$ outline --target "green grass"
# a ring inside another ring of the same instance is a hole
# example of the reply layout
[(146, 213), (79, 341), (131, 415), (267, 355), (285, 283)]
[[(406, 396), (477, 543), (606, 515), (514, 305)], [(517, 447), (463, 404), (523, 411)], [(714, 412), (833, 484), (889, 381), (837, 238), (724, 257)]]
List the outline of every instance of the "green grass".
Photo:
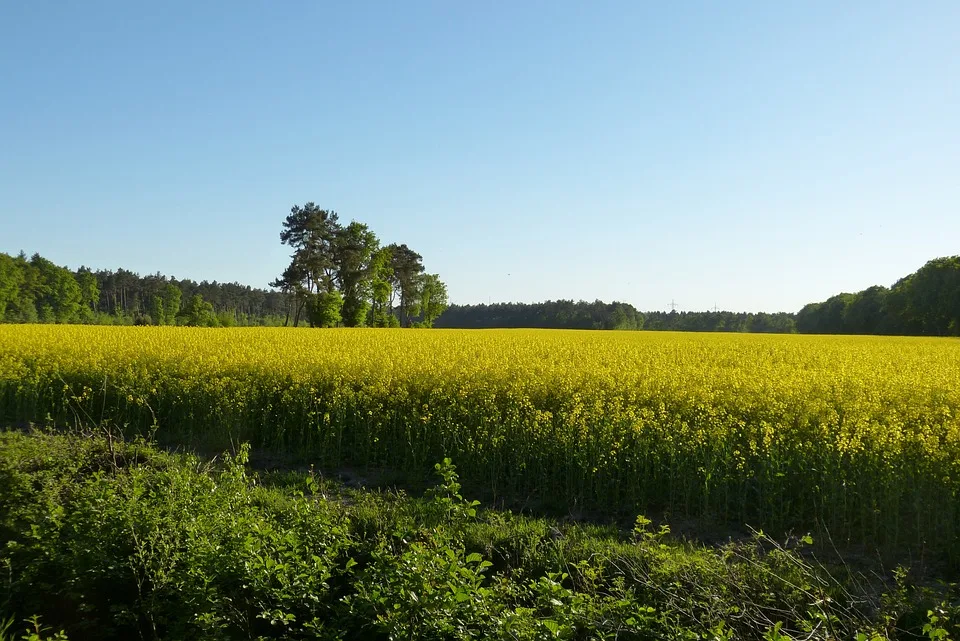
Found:
[(902, 571), (885, 584), (848, 571), (829, 570), (815, 561), (799, 539), (784, 547), (761, 535), (714, 548), (678, 540), (664, 528), (640, 518), (633, 529), (525, 517), (507, 511), (485, 510), (463, 497), (454, 466), (438, 464), (437, 485), (420, 496), (352, 488), (310, 472), (253, 473), (246, 465), (247, 448), (213, 461), (162, 452), (147, 444), (63, 434), (0, 432), (0, 621), (14, 621), (0, 639), (14, 639), (33, 618), (37, 640), (63, 628), (72, 641), (88, 639), (835, 639), (929, 638), (922, 628), (937, 618), (928, 634), (949, 630), (959, 613), (955, 587), (920, 588)]

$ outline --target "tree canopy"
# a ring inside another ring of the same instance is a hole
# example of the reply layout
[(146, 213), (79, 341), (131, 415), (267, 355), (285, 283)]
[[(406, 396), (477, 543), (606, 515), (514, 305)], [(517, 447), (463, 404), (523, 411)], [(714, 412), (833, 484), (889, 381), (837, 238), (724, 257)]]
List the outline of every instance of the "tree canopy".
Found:
[(233, 283), (181, 280), (159, 274), (141, 275), (124, 269), (95, 271), (82, 266), (74, 272), (37, 254), (0, 255), (0, 322), (23, 323), (27, 322), (222, 326), (304, 324), (316, 327), (337, 326), (483, 328), (643, 329), (647, 330), (960, 336), (960, 256), (937, 258), (888, 287), (877, 285), (856, 293), (840, 293), (824, 301), (806, 305), (798, 313), (687, 312), (640, 312), (630, 304), (561, 300), (527, 304), (449, 305), (447, 286), (437, 275), (426, 271), (422, 256), (405, 244), (382, 245), (368, 225), (355, 221), (342, 226), (337, 213), (309, 204), (293, 207), (283, 224), (280, 240), (294, 249), (290, 263), (269, 291)]
[(500, 303), (489, 305), (453, 305), (434, 322), (436, 327), (469, 328), (517, 327), (584, 329), (634, 329), (678, 331), (849, 334), (875, 334), (960, 336), (960, 256), (932, 259), (916, 272), (899, 280), (890, 288), (878, 285), (856, 293), (840, 293), (822, 302), (808, 304), (796, 313), (749, 313), (725, 311), (687, 312), (639, 312), (630, 304), (562, 300), (539, 303)]
[(917, 271), (897, 281), (892, 287), (874, 286), (857, 293), (840, 293), (822, 302), (807, 304), (797, 315), (797, 330), (806, 333), (926, 335), (935, 336), (960, 336), (960, 256), (932, 259)]
[(447, 288), (437, 274), (425, 274), (422, 256), (404, 244), (392, 244), (382, 248), (379, 238), (366, 224), (356, 221), (343, 225), (337, 212), (320, 208), (312, 201), (302, 206), (294, 205), (281, 225), (280, 241), (293, 250), (290, 264), (271, 285), (290, 295), (286, 322), (297, 326), (303, 321), (314, 327), (409, 326), (430, 326), (447, 306)]
[[(66, 323), (185, 325), (195, 324), (224, 326), (282, 324), (287, 305), (284, 294), (233, 283), (181, 280), (157, 274), (143, 276), (124, 269), (94, 271), (85, 267), (72, 271), (36, 254), (29, 258), (23, 253), (17, 256), (0, 253), (0, 322), (19, 323), (41, 322)], [(197, 297), (202, 303), (203, 314), (191, 314), (189, 307)]]
[(708, 312), (640, 312), (629, 303), (615, 302), (558, 300), (532, 304), (516, 303), (498, 303), (490, 305), (453, 305), (434, 322), (435, 327), (484, 328), (504, 327), (512, 328), (591, 329), (695, 331), (792, 333), (796, 331), (792, 315), (787, 313), (769, 314), (762, 313)]

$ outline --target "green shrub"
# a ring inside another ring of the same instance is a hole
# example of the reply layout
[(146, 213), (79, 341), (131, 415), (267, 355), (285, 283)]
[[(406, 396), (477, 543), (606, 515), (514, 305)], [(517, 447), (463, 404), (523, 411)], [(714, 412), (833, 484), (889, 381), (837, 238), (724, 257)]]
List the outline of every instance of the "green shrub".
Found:
[(559, 639), (855, 639), (867, 641), (894, 637), (898, 627), (935, 640), (956, 634), (957, 596), (955, 588), (919, 588), (902, 572), (884, 599), (831, 576), (822, 566), (761, 536), (713, 550), (674, 540), (666, 529), (640, 517), (633, 533), (611, 527), (559, 523), (484, 510), (462, 496), (457, 471), (448, 459), (436, 466), (440, 483), (421, 497), (345, 489), (313, 472), (254, 476), (247, 470), (248, 447), (214, 461), (161, 452), (141, 442), (123, 443), (104, 438), (0, 432), (0, 620), (0, 641), (15, 639), (19, 620), (31, 628), (20, 639), (64, 639), (61, 628), (73, 639)]

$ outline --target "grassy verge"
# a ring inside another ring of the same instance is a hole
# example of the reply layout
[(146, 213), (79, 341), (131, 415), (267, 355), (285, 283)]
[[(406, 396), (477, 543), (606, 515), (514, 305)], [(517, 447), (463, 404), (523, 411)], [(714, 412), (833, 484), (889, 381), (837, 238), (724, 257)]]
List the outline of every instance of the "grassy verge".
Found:
[(438, 464), (437, 485), (421, 496), (349, 488), (310, 472), (252, 473), (247, 466), (247, 448), (213, 461), (162, 452), (146, 444), (68, 435), (8, 432), (0, 434), (0, 639), (37, 639), (51, 638), (48, 631), (64, 630), (69, 639), (818, 639), (948, 638), (960, 613), (955, 586), (917, 586), (903, 569), (887, 577), (822, 566), (808, 553), (804, 536), (781, 545), (761, 535), (723, 546), (706, 547), (684, 542), (640, 516), (632, 530), (522, 517), (506, 511), (484, 510), (462, 496), (454, 466)]

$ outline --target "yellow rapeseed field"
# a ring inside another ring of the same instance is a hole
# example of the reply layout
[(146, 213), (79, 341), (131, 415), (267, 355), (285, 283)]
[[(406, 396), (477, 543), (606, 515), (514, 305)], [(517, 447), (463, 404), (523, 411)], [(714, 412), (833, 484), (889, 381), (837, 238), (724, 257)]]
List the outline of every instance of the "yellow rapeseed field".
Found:
[(446, 455), (454, 459), (468, 487), (491, 498), (612, 514), (645, 511), (740, 522), (770, 528), (828, 529), (835, 537), (893, 545), (957, 541), (960, 530), (960, 341), (945, 339), (518, 330), (325, 330), (262, 328), (213, 329), (0, 325), (0, 417), (6, 423), (109, 424), (137, 434), (154, 430), (162, 442), (221, 448), (243, 440), (333, 466), (376, 466), (421, 475)]

